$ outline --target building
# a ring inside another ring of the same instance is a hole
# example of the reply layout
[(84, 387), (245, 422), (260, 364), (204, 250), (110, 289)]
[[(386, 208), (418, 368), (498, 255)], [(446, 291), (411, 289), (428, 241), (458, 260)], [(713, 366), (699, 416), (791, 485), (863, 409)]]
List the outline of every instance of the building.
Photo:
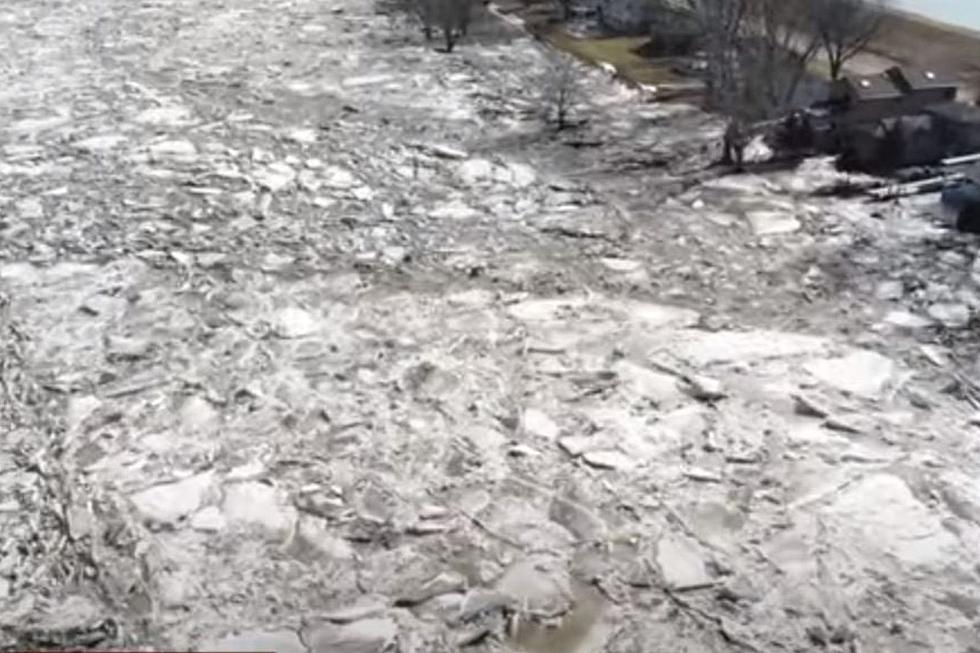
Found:
[(827, 150), (841, 153), (842, 165), (851, 169), (886, 170), (913, 165), (928, 165), (946, 157), (980, 150), (980, 109), (956, 102), (957, 84), (953, 77), (928, 70), (893, 67), (880, 74), (861, 77), (848, 77), (834, 83), (829, 104), (831, 131), (820, 142), (829, 144)]
[(832, 99), (839, 106), (838, 119), (845, 123), (866, 122), (921, 114), (932, 106), (954, 102), (957, 94), (957, 83), (951, 76), (927, 70), (893, 67), (878, 75), (859, 77), (847, 77), (837, 82), (832, 92)]
[(915, 69), (906, 67), (902, 68), (895, 66), (885, 71), (885, 75), (889, 77), (892, 81), (905, 95), (909, 99), (924, 106), (932, 104), (955, 101), (957, 93), (957, 81), (951, 75), (930, 70)]
[(859, 77), (846, 77), (836, 82), (831, 91), (831, 99), (838, 108), (836, 117), (842, 122), (855, 123), (880, 120), (884, 118), (902, 115), (904, 94), (887, 74)]

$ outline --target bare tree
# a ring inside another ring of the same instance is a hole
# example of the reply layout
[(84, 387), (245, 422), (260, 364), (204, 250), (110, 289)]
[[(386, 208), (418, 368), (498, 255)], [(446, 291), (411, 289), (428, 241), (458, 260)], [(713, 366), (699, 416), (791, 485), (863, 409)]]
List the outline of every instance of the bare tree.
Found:
[(692, 14), (697, 22), (701, 32), (707, 61), (707, 93), (709, 104), (717, 108), (731, 106), (738, 93), (739, 79), (738, 48), (749, 5), (749, 0), (684, 0), (685, 6)]
[(556, 2), (560, 10), (561, 10), (562, 20), (567, 21), (571, 18), (572, 10), (573, 0), (556, 0)]
[(885, 0), (821, 0), (813, 4), (814, 21), (823, 49), (826, 54), (832, 79), (836, 80), (840, 77), (844, 64), (867, 47), (881, 29), (884, 20), (886, 4)]
[(815, 29), (810, 5), (821, 0), (682, 0), (697, 22), (707, 63), (706, 89), (708, 104), (728, 117), (724, 136), (723, 161), (741, 167), (744, 150), (751, 138), (754, 123), (773, 117), (792, 105), (799, 88), (807, 73), (808, 65), (817, 54), (821, 42)]
[(421, 27), (426, 41), (432, 41), (435, 18), (435, 6), (433, 0), (377, 0), (377, 4), (387, 13), (393, 16), (400, 13), (417, 22)]
[(457, 0), (460, 6), (459, 6), (457, 14), (457, 26), (461, 36), (467, 36), (470, 23), (471, 23), (474, 6), (474, 0)]
[(727, 118), (727, 126), (724, 134), (723, 163), (733, 163), (740, 169), (744, 151), (748, 141), (746, 124), (753, 118), (748, 100), (753, 99), (753, 93), (746, 90), (741, 70), (740, 51), (750, 7), (751, 0), (683, 0), (682, 6), (689, 11), (697, 25), (706, 59), (706, 99), (709, 106), (724, 113)]
[[(792, 108), (808, 72), (809, 65), (827, 43), (827, 29), (821, 29), (818, 20), (825, 14), (827, 3), (855, 2), (859, 0), (680, 0), (696, 22), (706, 60), (706, 98), (710, 106), (724, 114), (728, 123), (724, 135), (724, 160), (740, 167), (743, 151), (754, 132), (754, 123), (775, 117)], [(867, 2), (884, 0), (861, 0)]]
[(420, 0), (431, 4), (431, 13), (435, 26), (442, 30), (445, 46), (446, 53), (452, 52), (459, 38), (466, 35), (472, 16), (473, 0)]
[(751, 0), (747, 13), (745, 34), (740, 44), (740, 72), (747, 90), (751, 94), (755, 113), (761, 118), (767, 118), (780, 113), (792, 105), (798, 89), (806, 74), (809, 64), (817, 54), (821, 43), (820, 35), (815, 27), (813, 0)]
[(540, 84), (542, 107), (545, 120), (555, 125), (556, 129), (560, 131), (568, 127), (571, 116), (580, 98), (581, 92), (581, 71), (577, 69), (574, 61), (570, 56), (557, 55), (549, 65)]
[(737, 115), (733, 115), (729, 119), (723, 138), (723, 148), (722, 163), (727, 164), (734, 164), (735, 168), (739, 171), (743, 169), (744, 153), (750, 139), (750, 134), (741, 117)]
[(466, 35), (471, 22), (474, 5), (474, 0), (393, 0), (394, 6), (401, 12), (417, 20), (421, 26), (426, 41), (432, 41), (435, 30), (440, 30), (443, 34), (446, 52), (451, 52), (455, 46), (459, 38)]
[(435, 9), (433, 0), (407, 0), (413, 7), (414, 12), (418, 18), (422, 26), (424, 36), (427, 42), (431, 41), (433, 37), (433, 31), (435, 20)]

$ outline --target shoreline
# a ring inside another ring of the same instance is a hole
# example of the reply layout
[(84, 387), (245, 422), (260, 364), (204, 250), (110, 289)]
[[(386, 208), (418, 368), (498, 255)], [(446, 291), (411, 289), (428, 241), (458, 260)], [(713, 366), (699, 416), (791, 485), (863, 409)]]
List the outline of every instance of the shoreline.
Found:
[[(918, 13), (890, 7), (886, 11), (881, 31), (865, 50), (866, 54), (884, 61), (871, 61), (871, 71), (852, 74), (870, 74), (893, 65), (946, 72), (956, 78), (960, 86), (959, 99), (970, 104), (980, 98), (980, 31), (943, 22)], [(624, 48), (626, 41), (634, 41), (640, 37), (609, 36), (602, 38), (578, 39), (564, 30), (561, 25), (542, 20), (541, 3), (524, 5), (505, 2), (493, 3), (496, 16), (513, 24), (520, 23), (525, 32), (547, 41), (551, 45), (593, 65), (605, 62), (612, 63), (623, 77), (640, 86), (654, 85), (665, 91), (674, 86), (687, 87), (669, 66), (653, 61), (644, 61), (634, 47)]]

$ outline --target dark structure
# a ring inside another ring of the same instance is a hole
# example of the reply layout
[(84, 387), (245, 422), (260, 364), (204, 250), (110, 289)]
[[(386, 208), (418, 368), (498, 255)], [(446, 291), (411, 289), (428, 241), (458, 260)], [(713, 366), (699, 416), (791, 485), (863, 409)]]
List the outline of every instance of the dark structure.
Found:
[(835, 118), (838, 122), (857, 123), (877, 120), (902, 114), (903, 93), (886, 74), (879, 75), (857, 78), (847, 77), (838, 81), (831, 90), (831, 101), (835, 108)]
[(650, 23), (650, 42), (643, 47), (645, 56), (662, 57), (683, 56), (692, 54), (699, 48), (702, 30), (694, 15), (690, 12), (666, 7), (661, 7), (655, 14)]
[(957, 93), (956, 83), (952, 78), (931, 71), (909, 70), (893, 67), (879, 75), (860, 77), (848, 77), (838, 82), (832, 91), (832, 102), (838, 105), (838, 121), (856, 123), (894, 118), (921, 113), (930, 106), (954, 101)]
[(948, 149), (953, 154), (961, 152), (966, 153), (980, 151), (980, 107), (958, 102), (947, 102), (928, 107), (924, 113), (931, 118), (937, 137)]
[(956, 215), (956, 228), (960, 231), (971, 233), (980, 233), (980, 167), (975, 166), (965, 173), (966, 180), (942, 192), (941, 200), (942, 204)]
[(645, 35), (650, 21), (654, 19), (659, 10), (655, 4), (645, 0), (596, 0), (595, 11), (601, 27), (617, 35)]
[(829, 102), (821, 107), (827, 111), (828, 130), (821, 132), (820, 148), (840, 153), (842, 167), (883, 172), (904, 166), (931, 164), (945, 157), (980, 151), (980, 109), (956, 102), (957, 84), (951, 76), (931, 71), (893, 67), (878, 75), (846, 78), (834, 84)]

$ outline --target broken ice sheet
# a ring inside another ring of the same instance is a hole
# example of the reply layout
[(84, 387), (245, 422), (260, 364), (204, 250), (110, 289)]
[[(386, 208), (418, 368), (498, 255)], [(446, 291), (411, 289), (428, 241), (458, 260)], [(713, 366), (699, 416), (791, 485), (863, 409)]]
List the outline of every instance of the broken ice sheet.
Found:
[(669, 588), (679, 591), (701, 588), (712, 585), (714, 580), (707, 571), (706, 560), (700, 546), (689, 538), (672, 534), (666, 534), (657, 542), (657, 549), (656, 562), (665, 582)]
[[(0, 73), (12, 114), (0, 156), (0, 369), (14, 403), (0, 390), (0, 417), (23, 425), (0, 436), (0, 450), (24, 450), (53, 481), (4, 463), (0, 495), (37, 498), (37, 505), (3, 502), (0, 595), (29, 596), (52, 622), (65, 592), (105, 596), (71, 554), (50, 566), (45, 514), (59, 512), (58, 486), (71, 487), (70, 528), (100, 544), (98, 581), (120, 583), (111, 614), (122, 633), (145, 632), (182, 650), (260, 648), (377, 652), (387, 645), (425, 652), (456, 641), (534, 651), (571, 650), (576, 631), (579, 653), (671, 643), (675, 649), (708, 649), (725, 636), (788, 651), (805, 643), (811, 615), (834, 615), (834, 592), (806, 592), (837, 577), (796, 575), (820, 549), (831, 563), (836, 546), (868, 573), (842, 591), (867, 649), (900, 650), (911, 635), (891, 631), (899, 617), (925, 651), (972, 644), (971, 620), (939, 600), (970, 576), (975, 428), (966, 397), (940, 391), (953, 371), (969, 374), (975, 353), (954, 326), (975, 310), (972, 245), (941, 231), (910, 202), (869, 205), (860, 198), (816, 196), (811, 191), (849, 178), (824, 159), (730, 175), (712, 165), (724, 121), (687, 103), (644, 100), (643, 94), (582, 66), (584, 123), (557, 136), (540, 123), (530, 95), (549, 54), (515, 28), (502, 39), (465, 38), (453, 56), (437, 53), (403, 22), (339, 0), (311, 19), (297, 3), (268, 10), (217, 2), (92, 3), (7, 3), (0, 20), (20, 63)], [(914, 369), (916, 393), (889, 394), (897, 379), (856, 384), (845, 367), (821, 370), (820, 362), (848, 359), (857, 347)], [(720, 548), (736, 572), (714, 591), (684, 597), (713, 617), (667, 618), (676, 605), (646, 601), (661, 583), (694, 589), (713, 579)], [(687, 375), (721, 381), (690, 395), (653, 362), (656, 349)], [(851, 594), (887, 595), (891, 584), (904, 588), (903, 614)], [(60, 459), (36, 436), (63, 423), (69, 443)], [(479, 11), (473, 35), (500, 29), (499, 18)], [(785, 532), (799, 544), (786, 556), (768, 540)], [(662, 523), (665, 502), (678, 506), (684, 525)], [(58, 629), (92, 635), (93, 625), (64, 619)], [(822, 518), (835, 547), (817, 541), (814, 514)], [(795, 415), (791, 392), (809, 398), (808, 416)], [(151, 528), (107, 516), (114, 504)], [(205, 492), (184, 481), (212, 474)], [(835, 647), (833, 622), (818, 638)], [(940, 341), (942, 357), (916, 349)], [(758, 547), (780, 567), (760, 564)]]
[(296, 307), (287, 307), (279, 311), (276, 315), (273, 327), (276, 334), (283, 338), (292, 339), (311, 335), (320, 328), (320, 321), (309, 311)]
[(891, 360), (875, 352), (867, 351), (856, 351), (840, 358), (814, 360), (804, 365), (807, 371), (822, 382), (829, 386), (844, 392), (871, 399), (878, 398), (895, 378), (896, 366)]

